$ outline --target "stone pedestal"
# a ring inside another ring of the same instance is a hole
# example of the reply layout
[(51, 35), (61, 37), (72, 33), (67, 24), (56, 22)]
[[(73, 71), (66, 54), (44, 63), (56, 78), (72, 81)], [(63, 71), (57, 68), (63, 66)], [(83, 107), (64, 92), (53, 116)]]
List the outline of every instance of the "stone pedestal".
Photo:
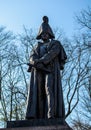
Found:
[(72, 130), (66, 122), (60, 119), (37, 119), (39, 120), (31, 119), (33, 120), (28, 120), (14, 121), (8, 121), (7, 124), (7, 128), (4, 129), (0, 129), (1, 130)]

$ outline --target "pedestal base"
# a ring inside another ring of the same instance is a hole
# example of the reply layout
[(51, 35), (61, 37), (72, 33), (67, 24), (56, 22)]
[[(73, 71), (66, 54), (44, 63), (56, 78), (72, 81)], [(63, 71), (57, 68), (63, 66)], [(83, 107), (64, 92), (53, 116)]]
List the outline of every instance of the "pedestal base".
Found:
[[(33, 119), (32, 120), (28, 120), (14, 121), (8, 121), (7, 124), (7, 128), (5, 128), (5, 130), (72, 130), (66, 122), (60, 119), (35, 119), (37, 120)], [(0, 129), (0, 130), (4, 130), (4, 129)]]

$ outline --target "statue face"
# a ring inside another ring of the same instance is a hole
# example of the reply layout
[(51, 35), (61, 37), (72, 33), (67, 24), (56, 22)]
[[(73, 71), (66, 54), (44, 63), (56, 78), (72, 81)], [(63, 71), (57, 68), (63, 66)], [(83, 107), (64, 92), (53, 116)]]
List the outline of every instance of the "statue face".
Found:
[(41, 34), (41, 38), (44, 42), (45, 41), (49, 40), (49, 34), (48, 33), (45, 33)]

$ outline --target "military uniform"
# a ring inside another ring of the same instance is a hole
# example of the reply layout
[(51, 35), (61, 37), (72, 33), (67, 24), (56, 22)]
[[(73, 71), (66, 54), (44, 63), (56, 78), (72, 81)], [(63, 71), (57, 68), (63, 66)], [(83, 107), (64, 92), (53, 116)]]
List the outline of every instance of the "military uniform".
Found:
[[(26, 117), (27, 119), (36, 118), (65, 118), (65, 110), (64, 105), (62, 88), (61, 79), (60, 70), (63, 69), (63, 65), (65, 64), (65, 61), (67, 58), (65, 51), (63, 47), (59, 41), (53, 39), (54, 36), (50, 27), (48, 23), (44, 22), (43, 22), (40, 28), (41, 32), (40, 30), (37, 37), (37, 39), (41, 39), (41, 34), (45, 31), (49, 33), (50, 35), (50, 39), (52, 39), (48, 42), (38, 42), (38, 43), (35, 48), (35, 49), (31, 54), (30, 58), (30, 62), (31, 64), (35, 63), (36, 59), (40, 62), (35, 66), (37, 67), (31, 67), (31, 76), (29, 92), (28, 99)], [(42, 65), (41, 67), (36, 66), (38, 65), (40, 66), (41, 63)]]

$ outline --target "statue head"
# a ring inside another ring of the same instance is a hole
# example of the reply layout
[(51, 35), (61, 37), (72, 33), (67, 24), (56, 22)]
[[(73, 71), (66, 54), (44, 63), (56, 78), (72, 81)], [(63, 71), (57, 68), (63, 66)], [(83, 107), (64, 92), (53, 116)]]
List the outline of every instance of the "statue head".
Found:
[(43, 16), (43, 22), (40, 27), (39, 30), (38, 34), (36, 38), (37, 39), (42, 39), (44, 34), (44, 37), (46, 35), (47, 36), (48, 34), (48, 39), (52, 39), (55, 38), (55, 37), (51, 28), (49, 24), (48, 25), (49, 20), (47, 16)]

